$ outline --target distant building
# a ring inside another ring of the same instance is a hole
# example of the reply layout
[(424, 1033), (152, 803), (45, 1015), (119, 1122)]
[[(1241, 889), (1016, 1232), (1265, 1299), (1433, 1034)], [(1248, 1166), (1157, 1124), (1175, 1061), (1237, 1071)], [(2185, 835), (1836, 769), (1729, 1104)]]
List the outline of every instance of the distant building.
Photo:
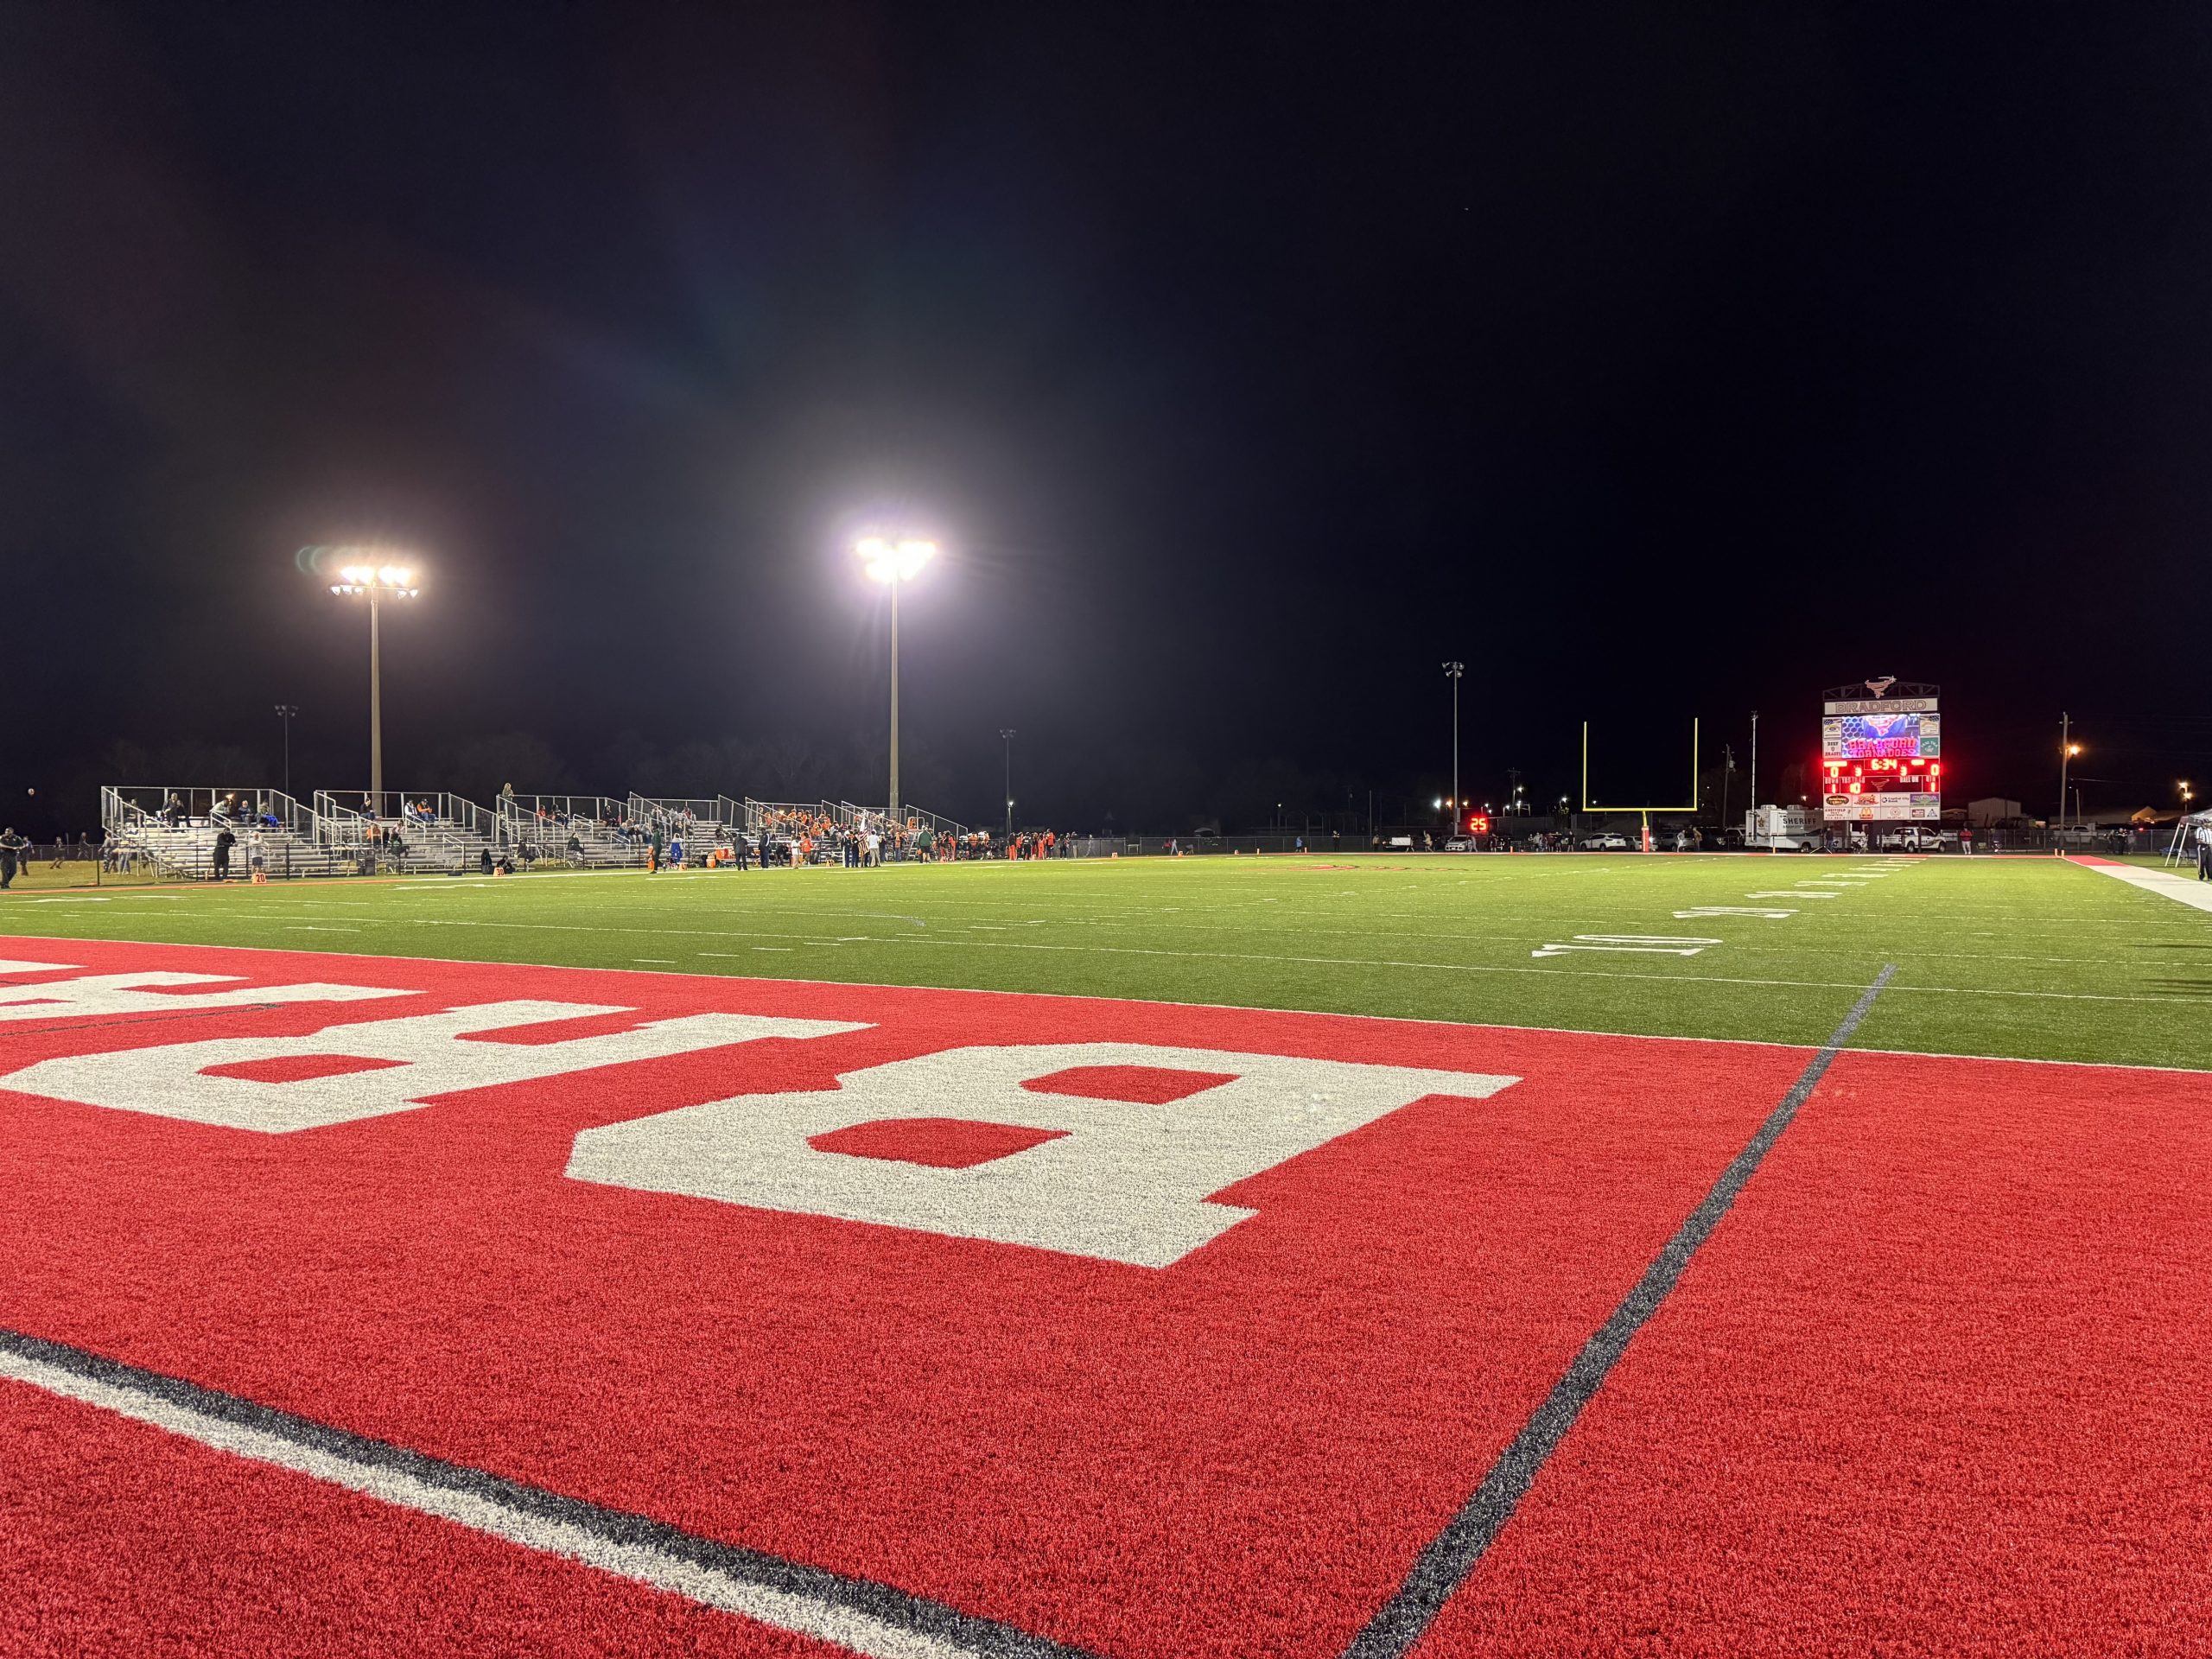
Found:
[(1967, 822), (1973, 826), (1987, 827), (2024, 817), (2021, 802), (1998, 798), (1986, 798), (1970, 801), (1967, 810)]

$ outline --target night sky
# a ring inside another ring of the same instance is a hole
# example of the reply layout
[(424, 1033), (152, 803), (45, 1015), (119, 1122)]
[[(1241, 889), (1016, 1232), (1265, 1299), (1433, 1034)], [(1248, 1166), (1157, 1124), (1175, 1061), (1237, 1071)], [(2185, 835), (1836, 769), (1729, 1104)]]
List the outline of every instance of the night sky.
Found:
[(2077, 720), (2088, 808), (2172, 803), (2177, 777), (2212, 778), (2206, 601), (2212, 534), (2212, 8), (1267, 6), (94, 4), (0, 5), (0, 813), (41, 832), (92, 826), (92, 784), (277, 782), (280, 702), (296, 703), (294, 792), (365, 782), (366, 616), (295, 563), (302, 544), (376, 540), (411, 552), (426, 591), (386, 627), (386, 776), (393, 787), (882, 798), (886, 618), (849, 548), (871, 525), (938, 537), (946, 552), (902, 601), (906, 796), (966, 820), (996, 823), (1006, 726), (1025, 823), (1165, 830), (1430, 797), (1450, 778), (1449, 658), (1466, 661), (1461, 765), (1471, 796), (1497, 798), (1517, 766), (1539, 799), (1574, 788), (1579, 722), (1593, 721), (1608, 798), (1681, 793), (1690, 715), (1742, 759), (1757, 707), (1764, 779), (1815, 753), (1821, 690), (1878, 674), (1942, 684), (1948, 792), (2055, 805), (2058, 715)]

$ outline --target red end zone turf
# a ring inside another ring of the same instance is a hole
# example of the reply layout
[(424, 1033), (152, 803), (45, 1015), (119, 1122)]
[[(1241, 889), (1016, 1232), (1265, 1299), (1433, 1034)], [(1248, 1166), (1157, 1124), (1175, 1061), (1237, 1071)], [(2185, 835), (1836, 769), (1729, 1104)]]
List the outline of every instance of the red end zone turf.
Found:
[[(1805, 1065), (1807, 1052), (1090, 1001), (143, 946), (11, 941), (0, 956), (67, 965), (14, 976), (24, 987), (149, 969), (405, 991), (385, 1000), (191, 1006), (226, 986), (184, 985), (0, 1016), (0, 1324), (497, 1475), (909, 1592), (1108, 1656), (1336, 1655), (1365, 1624)], [(1823, 1422), (1821, 1386), (1866, 1386), (1900, 1297), (1969, 1305), (1988, 1253), (1916, 1244), (1930, 1217), (1997, 1217), (1937, 1179), (1943, 1147), (1844, 1150), (1811, 1192), (1759, 1175), (1707, 1250), (1752, 1251), (1728, 1332), (1689, 1340), (1702, 1369), (1652, 1373), (1645, 1416), (1608, 1416), (1711, 1274), (1700, 1255), (1431, 1638), (1436, 1652), (1656, 1649), (1849, 1646), (1892, 1582), (1791, 1526), (1804, 1464), (1726, 1479), (1745, 1430)], [(539, 1648), (572, 1621), (589, 1651), (819, 1651), (756, 1626), (0, 1381), (0, 1440), (11, 1465), (0, 1605), (37, 1609), (36, 1639), (66, 1651), (124, 1628), (185, 1650), (301, 1651), (282, 1608), (340, 1633), (385, 1619), (385, 1650)], [(2169, 1134), (2201, 1078), (2131, 1076), (2176, 1106), (2114, 1145), (2072, 1126), (1999, 1182), (2029, 1218), (2091, 1163), (2107, 1171), (2202, 1150)], [(416, 1029), (423, 1075), (506, 1076), (408, 1108), (328, 1122), (409, 1073), (307, 1065), (448, 1009), (519, 1003), (508, 1030)], [(1681, 1485), (1763, 1541), (1770, 1584), (1666, 1539), (1624, 1568)], [(1843, 1230), (1872, 1264), (1795, 1299), (1807, 1215), (1836, 1224), (1831, 1186), (1886, 1166)], [(2067, 1334), (2084, 1408), (2126, 1412), (2141, 1360), (2091, 1310)], [(2081, 1101), (2082, 1070), (1921, 1062), (1971, 1122), (1992, 1077)], [(1894, 1506), (1896, 1536), (1956, 1578), (1979, 1558), (1954, 1546), (1983, 1510)], [(2052, 1328), (1999, 1295), (1979, 1311), (1981, 1371), (2018, 1370)], [(1896, 1650), (1951, 1651), (2007, 1604), (1929, 1594)], [(1910, 1114), (1872, 1058), (1850, 1058), (1781, 1145), (1812, 1157), (1847, 1077), (1893, 1114)], [(1939, 1459), (2003, 1465), (2027, 1414), (1971, 1418), (1921, 1445)], [(1876, 1448), (1955, 1413), (1904, 1388), (1849, 1401)], [(2204, 1567), (2203, 1512), (2161, 1503), (2162, 1525), (2188, 1545), (2140, 1583), (2177, 1592)], [(580, 1005), (593, 1043), (690, 1047), (574, 1070), (554, 1003)], [(1148, 1144), (1178, 1168), (1243, 1168), (1196, 1206), (1149, 1189)], [(2204, 1306), (2201, 1217), (2196, 1246), (2143, 1306)], [(874, 1207), (942, 1205), (947, 1230), (844, 1217)], [(163, 1059), (168, 1045), (324, 1034), (271, 1054), (237, 1044)], [(1735, 1599), (1825, 1607), (1820, 1618), (1724, 1618)], [(2047, 1229), (2042, 1257), (2066, 1274), (2090, 1232)], [(1469, 1087), (1400, 1087), (1380, 1067), (1469, 1075)], [(2201, 1472), (2204, 1433), (2185, 1423), (2159, 1443)], [(2166, 1329), (2168, 1370), (2205, 1351), (2187, 1322)], [(728, 1016), (830, 1023), (745, 1039)], [(297, 1109), (319, 1125), (268, 1134), (234, 1119)], [(2037, 1510), (2060, 1552), (2085, 1516)], [(767, 1182), (778, 1207), (698, 1192)], [(1847, 1459), (1829, 1482), (1863, 1509), (1868, 1496)], [(1660, 1446), (1688, 1460), (1643, 1473)]]
[(846, 1650), (785, 1634), (549, 1554), (531, 1550), (8, 1382), (0, 1384), (0, 1649), (16, 1659), (100, 1656), (313, 1655), (324, 1659), (437, 1654), (443, 1659), (509, 1659), (517, 1655), (684, 1655), (703, 1659), (842, 1659)]
[(2212, 1079), (2206, 1076), (1847, 1053), (1618, 1369), (1495, 1548), (1419, 1650), (1423, 1659), (1481, 1654), (1683, 1654), (2171, 1655), (2212, 1653)]

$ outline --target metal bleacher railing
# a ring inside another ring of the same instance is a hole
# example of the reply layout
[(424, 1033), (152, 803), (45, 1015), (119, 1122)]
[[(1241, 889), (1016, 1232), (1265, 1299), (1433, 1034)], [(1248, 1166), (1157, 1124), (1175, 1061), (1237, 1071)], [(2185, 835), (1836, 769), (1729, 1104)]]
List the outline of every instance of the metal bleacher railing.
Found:
[(557, 860), (583, 868), (630, 868), (644, 865), (649, 852), (648, 836), (625, 827), (633, 823), (626, 803), (610, 798), (559, 795), (503, 795), (499, 798), (497, 808), (503, 841), (525, 865), (539, 859)]
[[(932, 837), (949, 837), (957, 840), (969, 833), (969, 827), (950, 818), (907, 804), (899, 808), (899, 819), (913, 832), (925, 831)], [(862, 823), (880, 829), (891, 819), (888, 808), (861, 806), (848, 802), (838, 802), (840, 821), (852, 825)]]
[(241, 878), (250, 874), (255, 856), (271, 878), (339, 874), (342, 865), (319, 836), (315, 812), (284, 793), (268, 788), (111, 785), (100, 791), (105, 867), (117, 871), (140, 869), (181, 879), (206, 880), (215, 874), (218, 844), (224, 830), (231, 832), (228, 872)]
[(368, 791), (318, 791), (315, 795), (313, 815), (321, 843), (362, 874), (378, 869), (399, 873), (460, 873), (480, 868), (486, 854), (496, 855), (501, 844), (496, 817), (482, 806), (448, 792), (385, 791), (372, 797)]

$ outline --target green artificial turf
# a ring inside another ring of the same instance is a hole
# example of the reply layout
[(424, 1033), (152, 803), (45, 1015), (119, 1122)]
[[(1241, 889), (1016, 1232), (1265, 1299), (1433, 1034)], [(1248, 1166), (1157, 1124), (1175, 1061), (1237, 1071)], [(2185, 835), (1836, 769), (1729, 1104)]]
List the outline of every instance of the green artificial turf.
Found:
[[(1613, 1032), (1813, 1043), (1824, 1039), (1885, 963), (1899, 970), (1856, 1038), (1865, 1047), (2212, 1068), (2212, 917), (2056, 859), (1631, 855), (1215, 857), (796, 871), (579, 874), (10, 893), (0, 896), (0, 932), (1185, 1001)], [(1618, 950), (1533, 958), (1532, 950), (1603, 935), (1711, 938), (1692, 957)], [(1890, 873), (1826, 899), (1796, 897), (1860, 868)], [(1772, 906), (1793, 916), (1676, 917), (1700, 906)]]

